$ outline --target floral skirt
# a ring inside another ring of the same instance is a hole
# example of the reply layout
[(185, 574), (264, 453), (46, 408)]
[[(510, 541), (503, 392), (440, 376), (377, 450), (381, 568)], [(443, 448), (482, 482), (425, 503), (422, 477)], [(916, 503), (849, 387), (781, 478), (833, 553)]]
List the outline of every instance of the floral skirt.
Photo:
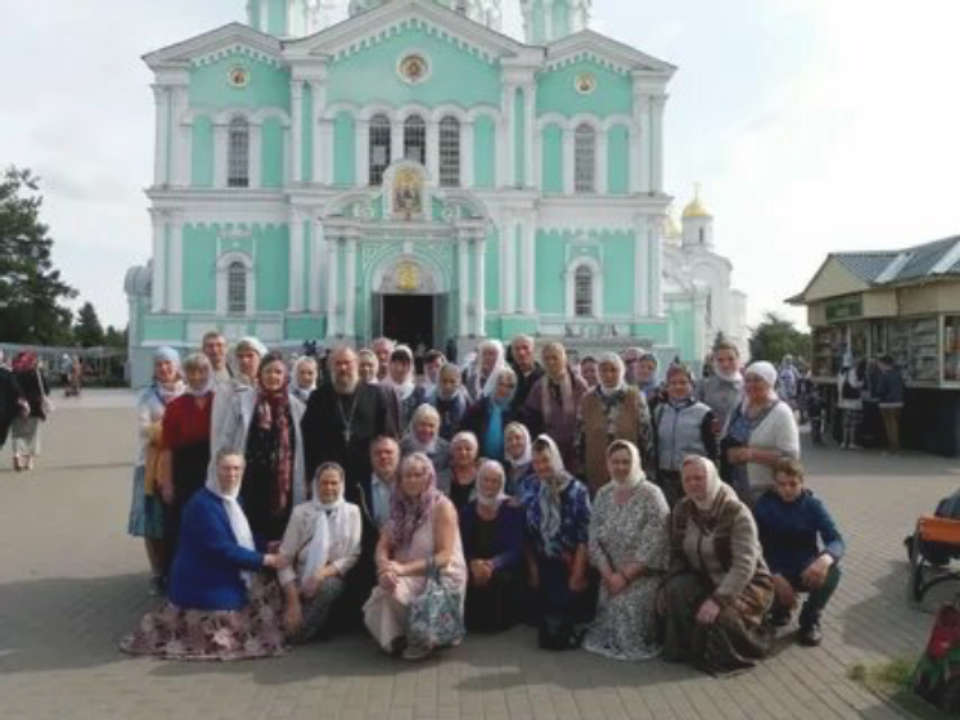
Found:
[(224, 661), (276, 656), (284, 653), (283, 598), (278, 582), (268, 577), (256, 575), (251, 585), (248, 605), (240, 610), (213, 610), (183, 609), (167, 601), (157, 610), (144, 615), (135, 631), (121, 640), (119, 647), (124, 652), (136, 655), (149, 655), (168, 660), (215, 660)]

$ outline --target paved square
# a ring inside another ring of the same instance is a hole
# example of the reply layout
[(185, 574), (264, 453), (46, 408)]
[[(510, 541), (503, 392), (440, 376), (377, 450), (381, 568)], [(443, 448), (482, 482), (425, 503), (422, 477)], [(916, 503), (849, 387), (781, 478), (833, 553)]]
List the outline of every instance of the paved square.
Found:
[(848, 543), (843, 579), (824, 620), (825, 642), (819, 649), (804, 649), (785, 640), (781, 651), (753, 672), (720, 681), (660, 661), (628, 665), (579, 652), (556, 654), (537, 650), (534, 630), (522, 627), (496, 637), (471, 636), (459, 647), (423, 664), (410, 665), (383, 657), (367, 637), (357, 634), (293, 652), (281, 659), (223, 664), (188, 664), (129, 658), (116, 651), (116, 642), (150, 606), (142, 545), (126, 535), (134, 436), (131, 393), (93, 393), (76, 402), (58, 400), (60, 408), (42, 430), (44, 453), (37, 472), (13, 474), (5, 449), (0, 477), (0, 716), (5, 720), (55, 718), (209, 718), (337, 718), (343, 720), (507, 720), (683, 718), (895, 718), (903, 715), (845, 678), (850, 665), (898, 656), (913, 657), (925, 642), (932, 616), (907, 606), (905, 587), (906, 562), (901, 542), (917, 515), (928, 511), (960, 482), (959, 461), (913, 454), (898, 457), (805, 448), (811, 487), (828, 502)]

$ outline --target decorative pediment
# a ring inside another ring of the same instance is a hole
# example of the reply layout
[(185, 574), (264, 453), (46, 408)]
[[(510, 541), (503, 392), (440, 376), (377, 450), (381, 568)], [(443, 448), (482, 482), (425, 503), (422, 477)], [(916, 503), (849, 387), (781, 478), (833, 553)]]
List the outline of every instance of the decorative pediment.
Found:
[(184, 41), (149, 53), (143, 56), (144, 62), (153, 70), (177, 67), (181, 68), (210, 62), (232, 53), (241, 53), (268, 63), (284, 64), (281, 52), (281, 42), (274, 36), (260, 32), (247, 25), (235, 22)]
[(620, 72), (639, 72), (662, 76), (665, 81), (677, 71), (675, 66), (594, 31), (587, 29), (567, 36), (548, 45), (546, 62), (548, 69), (555, 69), (587, 57), (613, 70)]

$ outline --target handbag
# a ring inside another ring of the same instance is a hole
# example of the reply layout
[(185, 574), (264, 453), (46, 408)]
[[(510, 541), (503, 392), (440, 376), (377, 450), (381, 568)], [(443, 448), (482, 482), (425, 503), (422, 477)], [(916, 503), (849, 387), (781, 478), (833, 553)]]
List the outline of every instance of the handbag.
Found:
[(440, 572), (430, 557), (426, 570), (426, 585), (423, 592), (409, 603), (406, 621), (406, 635), (408, 646), (427, 649), (449, 646), (456, 644), (465, 636), (465, 630), (462, 612), (463, 600), (461, 593), (448, 588), (440, 581)]
[(43, 379), (38, 368), (35, 369), (35, 370), (40, 391), (42, 396), (41, 407), (44, 415), (49, 416), (56, 410), (55, 406), (52, 400), (46, 391)]

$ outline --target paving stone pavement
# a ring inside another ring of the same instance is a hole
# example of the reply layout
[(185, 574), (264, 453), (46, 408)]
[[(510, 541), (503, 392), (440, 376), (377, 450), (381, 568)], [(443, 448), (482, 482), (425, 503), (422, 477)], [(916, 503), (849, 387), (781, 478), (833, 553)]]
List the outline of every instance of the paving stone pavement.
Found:
[(555, 654), (537, 650), (534, 630), (522, 627), (495, 637), (469, 636), (461, 646), (425, 663), (411, 665), (382, 656), (367, 637), (358, 633), (292, 652), (284, 658), (226, 664), (171, 663), (125, 657), (115, 649), (117, 641), (155, 601), (147, 596), (143, 546), (125, 534), (135, 433), (129, 393), (98, 393), (64, 402), (43, 429), (44, 455), (33, 474), (13, 473), (4, 449), (0, 483), (0, 719), (171, 718), (325, 718), (345, 720), (509, 720), (685, 718), (897, 718), (903, 715), (845, 677), (851, 664), (914, 656), (925, 641), (932, 615), (911, 607), (906, 603), (903, 539), (915, 519), (958, 485), (959, 461), (909, 454), (900, 457), (805, 448), (811, 487), (828, 502), (849, 544), (843, 579), (824, 620), (825, 642), (819, 649), (800, 648), (785, 635), (775, 656), (752, 672), (720, 681), (661, 661), (636, 664), (617, 663), (581, 651)]

